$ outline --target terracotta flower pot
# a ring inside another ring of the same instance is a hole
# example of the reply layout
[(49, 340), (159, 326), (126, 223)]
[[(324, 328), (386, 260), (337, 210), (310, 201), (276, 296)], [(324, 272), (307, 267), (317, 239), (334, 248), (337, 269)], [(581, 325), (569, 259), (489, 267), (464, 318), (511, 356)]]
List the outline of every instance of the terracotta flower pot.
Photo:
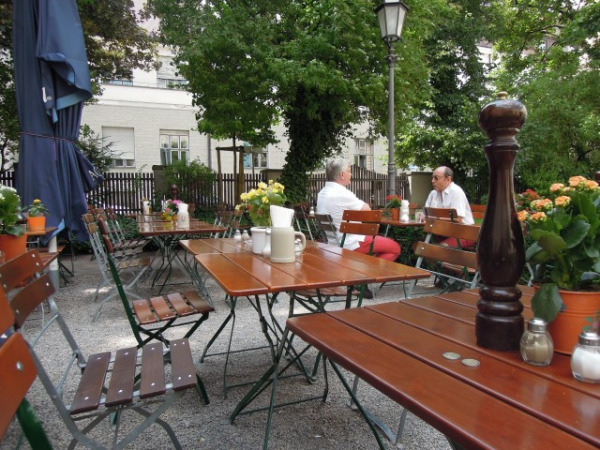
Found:
[(0, 250), (4, 251), (5, 261), (13, 259), (22, 254), (26, 252), (27, 237), (26, 233), (18, 237), (12, 235), (6, 234), (0, 234)]
[(33, 217), (29, 216), (27, 219), (28, 225), (28, 229), (31, 231), (43, 231), (45, 230), (46, 218), (45, 216), (41, 216)]
[(399, 220), (400, 214), (400, 208), (390, 208), (391, 219), (397, 221)]
[(569, 355), (571, 354), (580, 334), (585, 326), (591, 325), (591, 322), (586, 320), (586, 318), (593, 318), (595, 314), (600, 308), (600, 292), (596, 291), (575, 291), (559, 290), (565, 309), (557, 315), (554, 321), (548, 324), (548, 328), (554, 343), (555, 351), (560, 353)]

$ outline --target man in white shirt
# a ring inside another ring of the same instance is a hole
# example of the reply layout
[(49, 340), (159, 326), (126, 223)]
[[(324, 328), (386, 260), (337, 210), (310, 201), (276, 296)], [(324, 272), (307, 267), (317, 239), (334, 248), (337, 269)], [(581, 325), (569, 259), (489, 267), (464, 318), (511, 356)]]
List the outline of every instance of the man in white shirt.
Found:
[[(330, 214), (337, 229), (339, 230), (344, 210), (371, 210), (370, 206), (359, 198), (347, 188), (351, 180), (351, 171), (350, 164), (344, 160), (337, 159), (330, 162), (326, 168), (327, 181), (323, 189), (318, 193), (316, 214)], [(375, 256), (392, 261), (396, 260), (401, 251), (400, 245), (392, 239), (381, 236), (376, 236), (373, 250)], [(347, 234), (343, 247), (363, 253), (368, 253), (373, 239), (369, 236)], [(342, 235), (336, 231), (340, 240)]]
[[(433, 189), (426, 200), (425, 207), (446, 208), (452, 208), (456, 209), (458, 217), (456, 221), (467, 225), (471, 225), (475, 224), (469, 202), (462, 188), (457, 185), (453, 182), (453, 172), (449, 167), (441, 166), (434, 170), (432, 177), (432, 183)], [(456, 239), (450, 238), (441, 243), (445, 245), (456, 247)], [(461, 245), (466, 248), (475, 244), (472, 241), (461, 240)]]

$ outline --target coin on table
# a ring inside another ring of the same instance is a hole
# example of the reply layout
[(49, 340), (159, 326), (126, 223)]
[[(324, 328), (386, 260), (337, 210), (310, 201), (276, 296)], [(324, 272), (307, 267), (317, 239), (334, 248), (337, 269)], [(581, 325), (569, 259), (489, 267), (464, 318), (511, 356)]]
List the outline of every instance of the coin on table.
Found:
[(471, 367), (476, 367), (480, 365), (480, 361), (470, 358), (466, 358), (461, 361), (464, 365)]
[(444, 352), (443, 355), (444, 358), (451, 360), (457, 360), (461, 358), (461, 355), (455, 352)]

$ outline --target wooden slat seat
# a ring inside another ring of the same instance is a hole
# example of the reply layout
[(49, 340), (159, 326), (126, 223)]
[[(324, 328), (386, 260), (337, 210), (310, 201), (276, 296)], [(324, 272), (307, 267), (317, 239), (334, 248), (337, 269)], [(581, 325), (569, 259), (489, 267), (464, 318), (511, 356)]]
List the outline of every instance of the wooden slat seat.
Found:
[[(193, 362), (191, 351), (187, 337), (169, 341), (169, 348), (165, 350), (162, 342), (154, 342), (139, 346), (95, 354), (86, 359), (52, 298), (54, 288), (47, 274), (31, 278), (39, 266), (39, 255), (36, 250), (7, 262), (0, 269), (0, 279), (10, 279), (8, 275), (20, 270), (24, 280), (31, 280), (11, 298), (10, 309), (18, 314), (14, 320), (14, 328), (18, 331), (34, 308), (46, 300), (50, 303), (50, 316), (47, 326), (43, 326), (37, 334), (28, 328), (28, 334), (31, 338), (31, 354), (41, 381), (47, 391), (64, 423), (73, 436), (72, 448), (78, 443), (90, 448), (123, 448), (153, 424), (159, 425), (167, 432), (173, 448), (182, 448), (171, 427), (159, 417), (188, 389), (196, 387), (208, 404), (208, 397)], [(98, 425), (106, 420), (118, 422), (132, 413), (140, 414), (142, 421), (133, 428), (114, 426), (115, 438), (106, 437), (107, 432), (88, 434)], [(38, 356), (36, 346), (37, 342), (47, 342), (51, 339), (52, 345), (43, 349), (43, 359)], [(2, 302), (8, 305), (5, 299), (4, 290), (0, 290), (0, 318), (2, 314)], [(62, 384), (74, 387), (65, 391)], [(45, 365), (51, 362), (52, 369), (48, 370)]]

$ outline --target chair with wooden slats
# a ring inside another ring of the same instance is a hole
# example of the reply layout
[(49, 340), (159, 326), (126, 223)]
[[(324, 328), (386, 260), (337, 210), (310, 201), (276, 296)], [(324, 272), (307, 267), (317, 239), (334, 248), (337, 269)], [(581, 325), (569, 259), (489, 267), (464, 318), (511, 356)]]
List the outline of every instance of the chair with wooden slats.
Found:
[[(473, 288), (477, 285), (479, 278), (477, 256), (474, 251), (465, 250), (460, 247), (460, 241), (465, 240), (478, 242), (480, 227), (475, 225), (468, 225), (450, 222), (446, 220), (427, 219), (424, 230), (427, 234), (425, 240), (416, 244), (415, 253), (418, 257), (416, 267), (427, 270), (433, 274), (442, 284), (443, 290)], [(457, 242), (457, 248), (436, 244), (433, 236), (442, 236), (448, 238), (455, 238)], [(410, 298), (417, 281), (413, 281), (409, 289), (408, 296)], [(426, 262), (430, 263), (427, 267), (423, 266)]]
[[(342, 286), (317, 290), (304, 290), (296, 291), (292, 297), (292, 316), (294, 302), (298, 303), (310, 311), (315, 312), (324, 310), (327, 304), (342, 301), (346, 302), (346, 308), (351, 307), (351, 302), (354, 298), (358, 299), (358, 308), (362, 305), (363, 294), (366, 287), (365, 285), (358, 287), (358, 294), (352, 293), (348, 293), (348, 287)], [(343, 213), (340, 231), (342, 235), (339, 245), (343, 247), (347, 234), (357, 234), (375, 237), (379, 231), (379, 222), (382, 216), (382, 210), (357, 211), (347, 210)], [(332, 234), (337, 241), (337, 236), (333, 222), (330, 215), (324, 215), (316, 214), (319, 224), (328, 230), (328, 234)], [(373, 251), (373, 243), (369, 252), (371, 255)], [(328, 221), (332, 229), (327, 225)]]
[(332, 217), (328, 214), (315, 214), (314, 220), (318, 228), (323, 236), (325, 241), (331, 245), (340, 245), (340, 241), (337, 235), (337, 229), (333, 221)]
[(457, 221), (459, 216), (458, 215), (456, 209), (452, 208), (443, 208), (425, 207), (424, 211), (426, 219), (432, 219), (445, 220), (453, 222)]
[[(140, 299), (130, 300), (124, 287), (117, 268), (117, 264), (108, 251), (108, 262), (112, 276), (135, 338), (138, 344), (138, 348), (153, 340), (157, 340), (169, 347), (172, 341), (165, 336), (165, 332), (177, 327), (183, 327), (187, 330), (182, 338), (189, 338), (209, 316), (214, 310), (213, 306), (196, 290), (190, 290), (183, 292), (175, 292), (152, 297), (148, 299)], [(110, 240), (104, 235), (106, 248), (110, 248)]]
[[(90, 238), (90, 242), (100, 273), (102, 277), (98, 284), (94, 297), (94, 301), (98, 301), (99, 293), (102, 288), (108, 287), (109, 291), (100, 300), (97, 308), (93, 314), (92, 318), (92, 322), (96, 321), (104, 304), (118, 295), (117, 289), (110, 271), (108, 259), (109, 256), (103, 242), (102, 232), (98, 221), (90, 214), (83, 215), (84, 222)], [(142, 297), (133, 291), (138, 282), (151, 268), (151, 259), (148, 257), (141, 257), (119, 254), (115, 260), (119, 274), (129, 277), (123, 287), (129, 295), (138, 299)]]
[[(144, 345), (141, 349), (131, 347), (112, 352), (107, 351), (92, 355), (86, 359), (52, 297), (54, 288), (47, 274), (31, 278), (31, 274), (40, 268), (40, 260), (37, 251), (31, 251), (0, 266), (0, 278), (6, 281), (5, 273), (21, 272), (27, 284), (11, 297), (10, 306), (15, 315), (14, 328), (19, 330), (37, 306), (46, 300), (50, 302), (50, 318), (29, 341), (31, 352), (40, 380), (48, 393), (62, 420), (73, 437), (70, 449), (77, 443), (90, 448), (122, 448), (131, 443), (152, 424), (157, 424), (165, 430), (175, 448), (182, 448), (171, 426), (159, 417), (190, 388), (197, 388), (206, 403), (209, 401), (201, 379), (195, 368), (187, 338), (172, 340), (168, 349), (168, 359), (161, 342)], [(108, 436), (104, 433), (88, 434), (105, 420), (111, 421), (105, 430), (112, 429), (115, 436)], [(52, 345), (46, 346), (38, 352), (37, 344), (51, 341)], [(124, 432), (119, 425), (122, 421), (127, 424)], [(166, 364), (171, 366), (167, 371)]]
[(306, 235), (306, 239), (315, 240), (315, 237), (313, 233), (313, 218), (309, 216), (307, 211), (303, 204), (298, 204), (293, 206), (294, 212), (294, 228), (298, 231), (302, 232)]
[(0, 398), (2, 398), (2, 406), (0, 410), (0, 443), (15, 415), (18, 419), (22, 430), (30, 445), (33, 449), (52, 448), (42, 425), (26, 398), (26, 394), (36, 377), (37, 373), (33, 359), (26, 342), (21, 334), (13, 331), (15, 317), (2, 288), (0, 291), (0, 368)]
[(480, 220), (484, 218), (485, 213), (487, 205), (479, 204), (470, 204), (471, 211), (474, 219), (476, 220)]

